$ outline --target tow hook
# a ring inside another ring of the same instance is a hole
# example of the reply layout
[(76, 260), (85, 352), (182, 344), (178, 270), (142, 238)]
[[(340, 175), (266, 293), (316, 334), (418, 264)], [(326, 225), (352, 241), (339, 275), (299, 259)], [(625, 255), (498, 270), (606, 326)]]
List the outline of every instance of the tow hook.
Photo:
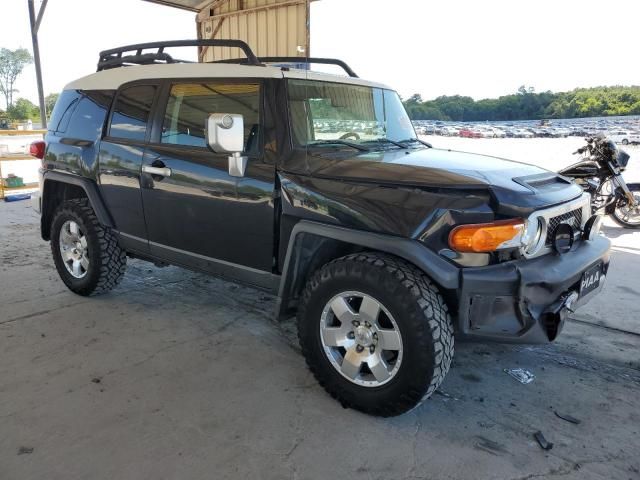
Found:
[(574, 305), (579, 296), (577, 292), (574, 291), (562, 296), (545, 310), (542, 315), (542, 320), (547, 332), (550, 341), (554, 340), (562, 330), (565, 321), (569, 313), (574, 313)]
[(564, 301), (563, 306), (568, 312), (573, 313), (575, 312), (573, 306), (575, 302), (578, 298), (578, 293), (574, 291), (567, 295)]

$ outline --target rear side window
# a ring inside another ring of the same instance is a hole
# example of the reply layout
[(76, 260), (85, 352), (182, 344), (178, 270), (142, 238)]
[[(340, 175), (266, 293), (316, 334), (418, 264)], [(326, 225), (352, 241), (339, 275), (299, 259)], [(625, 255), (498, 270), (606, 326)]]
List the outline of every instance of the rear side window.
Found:
[(68, 122), (68, 119), (73, 111), (81, 95), (80, 91), (72, 90), (65, 90), (60, 95), (56, 102), (49, 121), (48, 126), (49, 131), (57, 132), (65, 130), (60, 130), (63, 117), (66, 117), (65, 126)]
[(126, 87), (120, 91), (116, 99), (111, 120), (111, 124), (109, 130), (109, 136), (119, 138), (140, 141), (144, 141), (146, 136), (148, 122), (152, 105), (156, 90), (156, 86), (146, 85)]
[(208, 117), (212, 113), (230, 113), (243, 115), (245, 134), (245, 152), (255, 152), (258, 147), (258, 138), (260, 122), (260, 85), (253, 83), (249, 84), (231, 83), (195, 83), (173, 85), (170, 92), (163, 124), (161, 143), (201, 147), (207, 147), (205, 131)]
[(107, 113), (113, 97), (113, 91), (86, 91), (78, 101), (70, 115), (65, 114), (60, 123), (60, 128), (65, 124), (64, 129), (66, 136), (81, 140), (95, 141), (100, 138)]

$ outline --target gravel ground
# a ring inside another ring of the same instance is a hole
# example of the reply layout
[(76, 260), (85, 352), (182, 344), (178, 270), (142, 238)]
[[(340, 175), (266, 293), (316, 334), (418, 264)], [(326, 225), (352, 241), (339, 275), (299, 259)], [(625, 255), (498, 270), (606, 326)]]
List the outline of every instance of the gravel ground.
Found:
[[(293, 323), (273, 324), (274, 298), (261, 292), (172, 267), (160, 269), (139, 261), (131, 261), (123, 284), (110, 294), (90, 299), (70, 294), (56, 275), (48, 245), (39, 239), (37, 219), (26, 201), (0, 205), (0, 479), (235, 479), (240, 478), (291, 479), (528, 479), (542, 476), (553, 479), (640, 479), (640, 340), (637, 299), (640, 294), (640, 232), (632, 233), (608, 224), (607, 233), (614, 242), (612, 266), (602, 296), (578, 312), (556, 343), (537, 347), (457, 342), (453, 367), (439, 391), (420, 408), (404, 416), (390, 419), (373, 418), (341, 407), (316, 384), (297, 348)], [(526, 367), (537, 376), (532, 384), (522, 385), (503, 372), (503, 368)], [(532, 436), (539, 429), (554, 446), (542, 451)], [(468, 149), (510, 140), (470, 141)], [(577, 426), (555, 416), (555, 412), (582, 420)]]

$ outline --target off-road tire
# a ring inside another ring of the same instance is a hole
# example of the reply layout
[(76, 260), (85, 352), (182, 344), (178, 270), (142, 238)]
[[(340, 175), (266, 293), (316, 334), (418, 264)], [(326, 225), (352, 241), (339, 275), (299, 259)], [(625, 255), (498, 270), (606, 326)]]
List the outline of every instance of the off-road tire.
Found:
[[(390, 255), (366, 252), (338, 258), (323, 266), (311, 276), (303, 293), (298, 314), (298, 332), (301, 348), (309, 368), (326, 391), (345, 406), (376, 416), (392, 416), (404, 413), (416, 407), (433, 394), (443, 380), (450, 367), (454, 351), (453, 327), (447, 306), (437, 288), (425, 274), (414, 266)], [(331, 364), (325, 353), (320, 336), (320, 321), (323, 309), (329, 300), (339, 292), (356, 290), (372, 296), (382, 303), (394, 317), (401, 335), (403, 347), (403, 359), (398, 371), (389, 382), (377, 387), (368, 387), (355, 384), (341, 375)]]
[[(68, 288), (75, 293), (84, 296), (97, 295), (105, 293), (117, 286), (125, 273), (127, 260), (125, 252), (121, 249), (113, 232), (107, 227), (101, 225), (87, 199), (73, 199), (62, 203), (54, 214), (51, 226), (51, 239), (50, 243), (55, 265), (60, 277)], [(89, 264), (86, 275), (82, 278), (75, 278), (67, 270), (62, 259), (59, 246), (60, 230), (64, 223), (69, 220), (75, 221), (86, 234)]]

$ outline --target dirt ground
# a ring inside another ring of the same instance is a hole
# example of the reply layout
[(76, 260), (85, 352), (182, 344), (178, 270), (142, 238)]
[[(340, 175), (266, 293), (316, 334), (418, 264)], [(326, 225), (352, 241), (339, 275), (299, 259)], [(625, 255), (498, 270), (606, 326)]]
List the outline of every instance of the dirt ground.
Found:
[[(110, 294), (90, 299), (70, 294), (56, 275), (48, 245), (38, 237), (38, 220), (27, 201), (0, 205), (0, 480), (45, 479), (323, 479), (529, 479), (537, 477), (572, 479), (640, 479), (640, 336), (638, 299), (640, 292), (640, 232), (632, 233), (609, 224), (605, 231), (613, 240), (612, 264), (603, 295), (579, 311), (555, 344), (536, 346), (457, 343), (453, 367), (439, 391), (421, 407), (404, 416), (388, 419), (373, 418), (342, 407), (319, 387), (307, 369), (298, 348), (293, 323), (277, 324), (271, 320), (275, 299), (264, 293), (172, 267), (160, 269), (140, 261), (130, 261), (124, 282)], [(537, 378), (527, 386), (519, 383), (502, 370), (517, 367), (529, 369)], [(539, 430), (555, 446), (545, 452), (532, 435)], [(556, 413), (580, 419), (579, 425), (562, 420)]]

